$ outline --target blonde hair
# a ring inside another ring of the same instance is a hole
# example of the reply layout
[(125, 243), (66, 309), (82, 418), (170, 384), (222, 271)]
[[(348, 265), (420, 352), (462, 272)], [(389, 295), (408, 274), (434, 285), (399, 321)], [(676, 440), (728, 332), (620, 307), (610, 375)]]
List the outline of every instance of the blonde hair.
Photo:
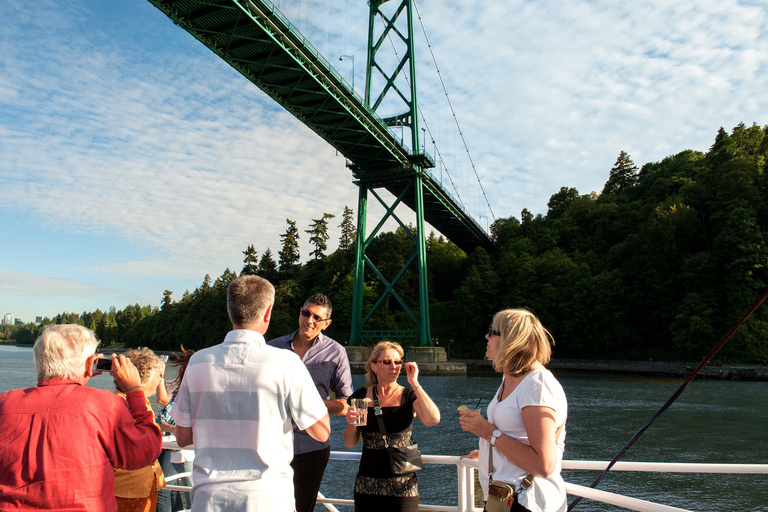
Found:
[[(129, 350), (124, 353), (125, 358), (130, 359), (132, 364), (136, 367), (139, 373), (142, 386), (146, 384), (150, 379), (154, 370), (163, 371), (165, 365), (161, 360), (151, 349), (144, 347)], [(120, 389), (116, 381), (115, 382), (116, 387)]]
[(529, 371), (535, 363), (546, 364), (551, 360), (551, 347), (555, 342), (548, 330), (544, 328), (539, 319), (531, 312), (525, 309), (506, 309), (495, 314), (493, 319), (492, 328), (501, 333), (501, 342), (498, 350), (491, 360), (496, 371), (506, 373), (512, 376), (520, 375)]
[(379, 356), (384, 350), (393, 349), (397, 351), (401, 360), (404, 356), (404, 352), (400, 344), (395, 342), (385, 340), (377, 343), (373, 348), (365, 367), (366, 377), (365, 387), (371, 387), (377, 384), (378, 382), (375, 372), (373, 370), (373, 364), (377, 361)]
[(77, 379), (83, 376), (85, 372), (85, 364), (88, 358), (94, 354), (99, 343), (93, 331), (82, 326), (74, 324), (56, 324), (47, 326), (34, 343), (33, 356), (38, 383), (55, 377), (62, 378)]

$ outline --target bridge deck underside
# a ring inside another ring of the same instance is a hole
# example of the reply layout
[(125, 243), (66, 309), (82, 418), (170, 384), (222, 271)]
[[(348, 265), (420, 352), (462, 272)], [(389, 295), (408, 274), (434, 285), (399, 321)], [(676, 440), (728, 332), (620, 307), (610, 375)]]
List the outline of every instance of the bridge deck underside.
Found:
[[(388, 130), (384, 121), (369, 109), (336, 71), (270, 2), (262, 0), (148, 0), (177, 24), (191, 34), (344, 155), (349, 161), (356, 178), (374, 187), (385, 187), (396, 196), (402, 188), (402, 181), (413, 179), (414, 163), (421, 164), (424, 156), (411, 155)], [(492, 242), (469, 214), (429, 176), (425, 174), (425, 220), (468, 253), (479, 245), (490, 247)], [(415, 200), (405, 197), (404, 203), (415, 210)]]

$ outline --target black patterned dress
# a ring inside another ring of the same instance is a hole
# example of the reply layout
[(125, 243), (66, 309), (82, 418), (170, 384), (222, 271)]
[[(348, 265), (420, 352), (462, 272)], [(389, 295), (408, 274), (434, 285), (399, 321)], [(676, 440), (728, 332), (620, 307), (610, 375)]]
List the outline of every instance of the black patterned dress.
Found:
[[(416, 473), (397, 477), (391, 473), (389, 459), (374, 411), (372, 404), (368, 410), (367, 425), (360, 427), (363, 439), (363, 446), (360, 464), (354, 487), (355, 512), (417, 512), (419, 502)], [(416, 399), (416, 395), (412, 388), (407, 388), (402, 392), (400, 405), (393, 407), (382, 407), (382, 415), (390, 446), (407, 446), (413, 444), (411, 437), (412, 423), (414, 417), (413, 404)], [(361, 388), (356, 390), (350, 398), (365, 398), (367, 389)]]

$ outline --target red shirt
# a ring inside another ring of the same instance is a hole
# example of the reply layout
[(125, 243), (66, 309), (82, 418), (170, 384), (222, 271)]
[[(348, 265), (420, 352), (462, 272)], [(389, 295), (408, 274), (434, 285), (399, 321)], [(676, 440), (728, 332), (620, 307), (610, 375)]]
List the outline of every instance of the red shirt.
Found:
[(0, 510), (116, 511), (113, 468), (136, 469), (152, 464), (161, 451), (161, 434), (146, 406), (144, 394), (139, 390), (129, 393), (126, 400), (108, 391), (91, 388), (67, 379), (56, 378), (39, 383), (36, 387), (0, 393)]

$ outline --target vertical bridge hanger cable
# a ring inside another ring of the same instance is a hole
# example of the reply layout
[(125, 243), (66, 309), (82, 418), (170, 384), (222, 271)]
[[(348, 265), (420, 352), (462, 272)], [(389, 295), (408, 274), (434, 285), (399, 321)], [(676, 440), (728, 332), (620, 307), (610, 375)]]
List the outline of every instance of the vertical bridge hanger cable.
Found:
[(412, 1), (420, 24), (426, 40), (437, 74), (439, 78), (454, 120), (456, 124), (459, 134), (468, 157), (475, 176), (489, 210), (493, 219), (496, 220), (495, 214), (494, 214), (483, 186), (480, 180), (476, 167), (471, 155), (454, 109), (439, 67), (437, 63), (436, 58), (419, 10), (415, 0)]
[[(464, 203), (451, 173), (438, 147), (435, 144), (435, 149), (451, 184), (454, 190), (455, 198), (463, 209), (466, 210)], [(418, 107), (420, 116), (423, 121), (427, 131), (430, 135), (433, 142), (434, 140), (434, 136), (427, 120), (419, 103)], [(395, 44), (390, 34), (387, 36), (398, 62), (400, 60), (400, 56)], [(404, 79), (410, 88), (410, 80), (407, 74), (403, 74)], [(388, 22), (382, 17), (381, 19), (382, 23), (386, 28)], [(412, 148), (412, 151), (416, 152), (420, 148)]]
[[(440, 81), (455, 123), (457, 127), (461, 140), (477, 181), (489, 210), (493, 219), (496, 220), (495, 215), (490, 205), (488, 198), (481, 182), (458, 120), (457, 116), (452, 104), (444, 81), (440, 72), (432, 46), (427, 34), (422, 18), (414, 0), (413, 4), (415, 9), (431, 55), (437, 73)], [(439, 148), (435, 143), (435, 139), (426, 117), (422, 109), (420, 104), (418, 104), (419, 113), (434, 145), (438, 157), (450, 181), (458, 201), (462, 208), (466, 209), (455, 182)], [(398, 60), (400, 59), (399, 54), (390, 35), (388, 37)], [(408, 76), (404, 74), (404, 78), (410, 87), (410, 81)], [(382, 18), (382, 23), (386, 26), (387, 21)], [(414, 152), (419, 148), (413, 148)]]

